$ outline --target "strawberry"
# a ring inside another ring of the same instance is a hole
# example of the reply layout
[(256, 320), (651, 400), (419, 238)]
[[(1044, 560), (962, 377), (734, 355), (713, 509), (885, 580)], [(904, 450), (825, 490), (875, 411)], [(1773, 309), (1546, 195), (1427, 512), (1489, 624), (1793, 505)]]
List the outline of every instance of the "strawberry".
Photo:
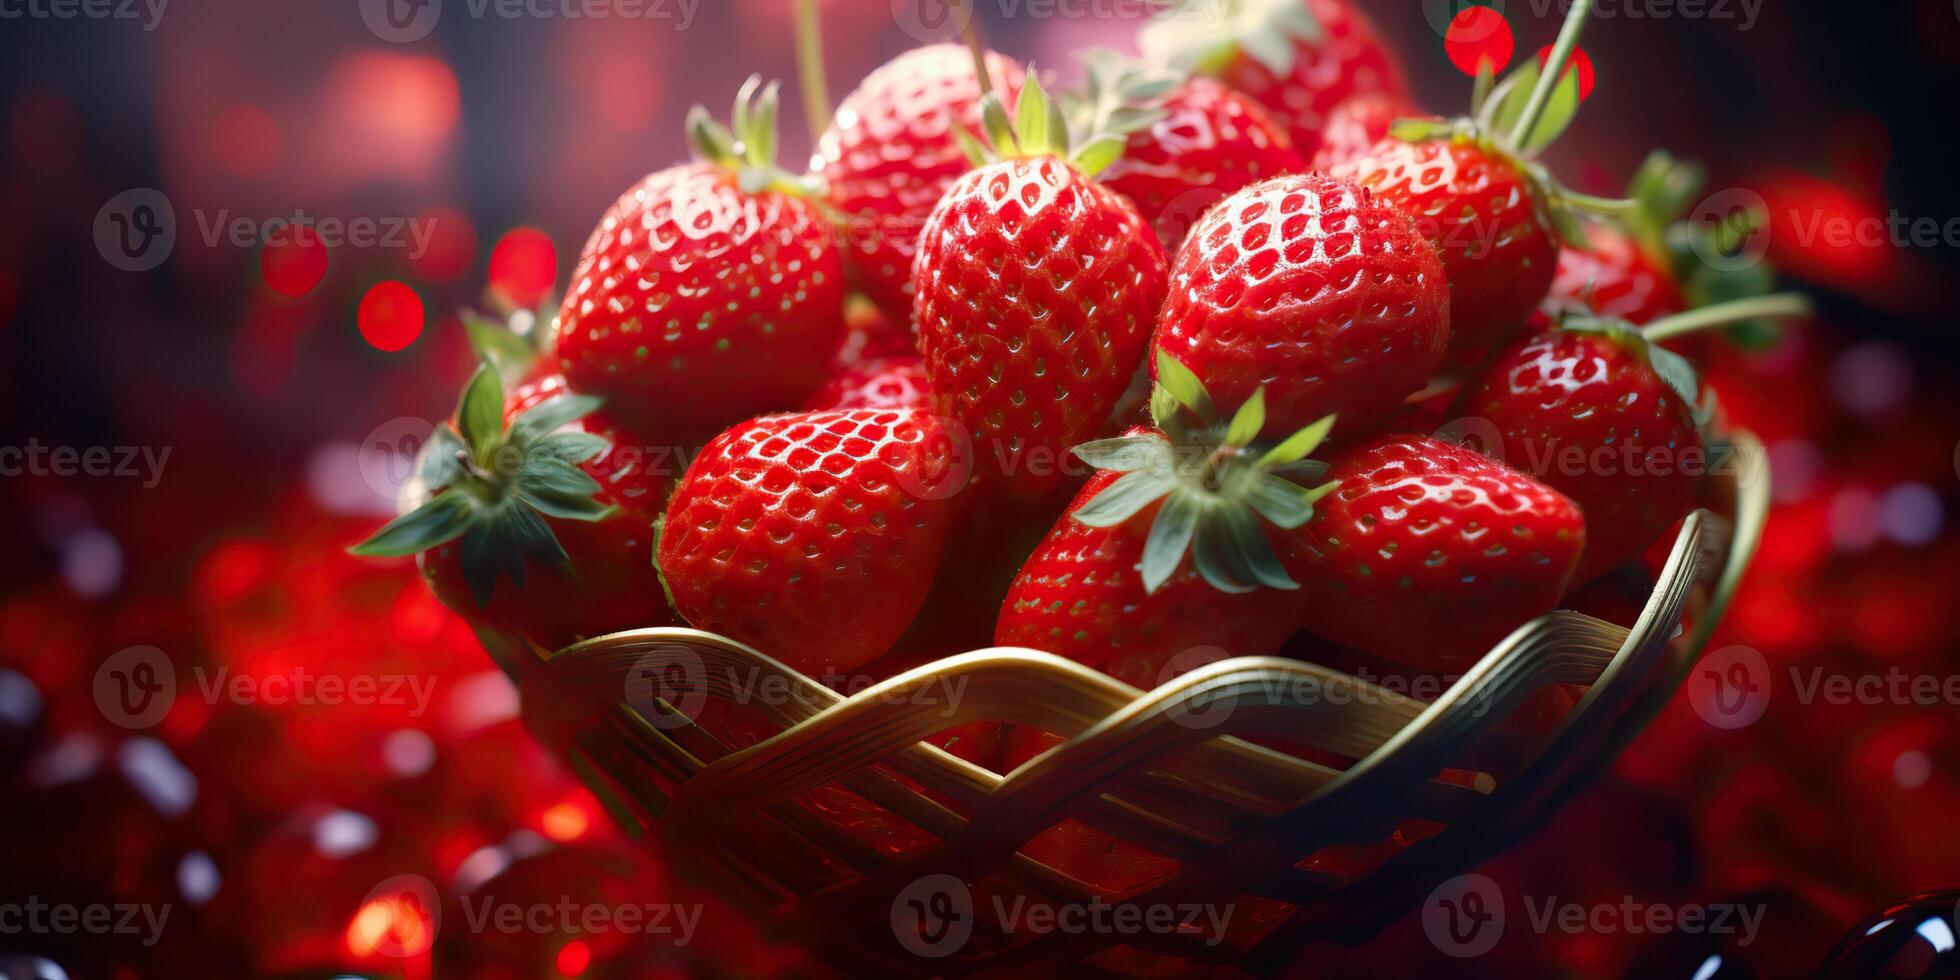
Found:
[(1123, 155), (1099, 176), (1103, 182), (1131, 200), (1158, 233), (1167, 250), (1175, 250), (1204, 211), (1226, 195), (1258, 180), (1304, 169), (1304, 160), (1293, 150), (1291, 138), (1258, 103), (1212, 79), (1200, 75), (1183, 81), (1126, 64), (1115, 56), (1101, 53), (1089, 59), (1088, 103), (1093, 113), (1091, 130), (1127, 135)]
[(1196, 374), (1226, 403), (1243, 403), (1261, 386), (1268, 386), (1267, 412), (1277, 426), (1291, 430), (1338, 411), (1348, 426), (1362, 430), (1394, 412), (1404, 397), (1428, 383), (1448, 344), (1451, 314), (1443, 264), (1407, 216), (1356, 186), (1315, 173), (1279, 177), (1241, 190), (1209, 211), (1175, 257), (1171, 288), (1154, 337), (1156, 346)]
[(910, 321), (909, 308), (902, 319), (892, 319), (862, 294), (853, 294), (846, 302), (844, 339), (832, 357), (830, 371), (833, 376), (846, 370), (862, 366), (868, 360), (904, 355), (917, 355), (917, 347)]
[(982, 474), (1002, 480), (1017, 496), (1037, 496), (1060, 483), (1066, 448), (1094, 436), (1110, 416), (1141, 362), (1151, 325), (1164, 298), (1167, 258), (1133, 204), (1091, 178), (1121, 151), (1121, 138), (1101, 135), (1071, 156), (1066, 126), (1031, 71), (1020, 96), (1018, 133), (997, 96), (988, 96), (983, 110), (994, 145), (1009, 158), (961, 176), (934, 210), (920, 239), (916, 272), (915, 320), (937, 409), (970, 431)]
[(737, 426), (714, 438), (695, 459), (672, 494), (658, 548), (658, 563), (675, 607), (691, 625), (737, 639), (811, 675), (854, 668), (886, 652), (912, 622), (937, 571), (959, 486), (945, 478), (948, 434), (934, 417), (915, 410), (849, 410), (766, 416)]
[(1383, 437), (1336, 457), (1327, 475), (1339, 488), (1319, 501), (1315, 517), (1300, 528), (1295, 579), (1302, 584), (1302, 625), (1315, 635), (1369, 654), (1430, 670), (1457, 671), (1470, 666), (1507, 633), (1555, 607), (1570, 583), (1588, 533), (1577, 504), (1527, 475), (1469, 449), (1427, 437), (1397, 434)]
[(1386, 137), (1396, 121), (1416, 115), (1414, 108), (1404, 101), (1374, 92), (1354, 97), (1340, 103), (1329, 114), (1319, 149), (1312, 158), (1309, 170), (1329, 172), (1342, 165), (1360, 158)]
[(1802, 312), (1802, 302), (1784, 295), (1712, 307), (1686, 318), (1659, 320), (1645, 332), (1629, 322), (1571, 315), (1555, 328), (1540, 330), (1500, 355), (1468, 393), (1464, 411), (1494, 425), (1503, 438), (1502, 459), (1527, 470), (1577, 503), (1585, 515), (1589, 539), (1575, 581), (1581, 585), (1627, 561), (1687, 513), (1709, 460), (1700, 429), (1708, 414), (1694, 368), (1684, 357), (1658, 345), (1657, 339), (1686, 334), (1680, 325), (1705, 326), (1768, 314)]
[[(984, 92), (967, 49), (957, 44), (936, 44), (906, 52), (869, 75), (843, 100), (818, 142), (816, 167), (827, 186), (826, 199), (845, 220), (847, 263), (853, 282), (896, 322), (908, 323), (912, 312), (912, 272), (919, 234), (928, 215), (954, 181), (971, 167), (955, 136), (956, 127), (980, 128), (980, 100)], [(1008, 58), (988, 52), (990, 84), (1012, 98), (1020, 77)]]
[(922, 358), (915, 354), (880, 358), (866, 361), (857, 366), (840, 370), (805, 402), (805, 410), (872, 408), (930, 408), (931, 396)]
[[(1332, 428), (1333, 418), (1326, 418), (1266, 452), (1251, 447), (1267, 420), (1263, 390), (1239, 408), (1227, 425), (1217, 425), (1210, 396), (1196, 377), (1161, 353), (1160, 385), (1151, 402), (1158, 429), (1137, 427), (1122, 437), (1079, 445), (1075, 455), (1099, 468), (1014, 579), (995, 631), (995, 644), (1036, 648), (1072, 659), (1143, 688), (1156, 687), (1182, 654), (1221, 649), (1230, 657), (1273, 654), (1296, 627), (1294, 588), (1260, 516), (1283, 530), (1301, 527), (1328, 486), (1310, 492), (1283, 474), (1312, 475), (1325, 467), (1305, 460)], [(1207, 424), (1200, 429), (1185, 424), (1183, 410)]]
[[(1634, 208), (1619, 220), (1588, 222), (1584, 227), (1584, 246), (1564, 248), (1545, 308), (1550, 314), (1577, 310), (1642, 326), (1685, 310), (1769, 294), (1775, 282), (1775, 270), (1766, 261), (1717, 267), (1701, 256), (1725, 254), (1720, 236), (1742, 233), (1743, 228), (1715, 227), (1685, 220), (1692, 203), (1702, 199), (1707, 180), (1703, 169), (1657, 150), (1644, 162), (1628, 190)], [(1773, 322), (1757, 321), (1730, 325), (1722, 332), (1727, 341), (1746, 348), (1764, 348), (1777, 337)]]
[(822, 212), (803, 186), (774, 166), (776, 86), (758, 92), (753, 77), (736, 101), (736, 135), (712, 122), (698, 106), (688, 122), (700, 161), (654, 173), (623, 195), (608, 211), (584, 248), (558, 320), (556, 349), (565, 376), (576, 390), (605, 397), (609, 408), (635, 424), (678, 439), (702, 438), (739, 419), (797, 404), (824, 379), (824, 367), (841, 340), (844, 295), (841, 260)]
[(1453, 326), (1452, 349), (1471, 361), (1503, 342), (1545, 300), (1555, 276), (1562, 240), (1582, 243), (1574, 211), (1578, 207), (1621, 207), (1621, 202), (1600, 202), (1561, 188), (1534, 158), (1560, 135), (1578, 112), (1579, 72), (1566, 68), (1590, 5), (1575, 3), (1545, 73), (1530, 61), (1492, 89), (1490, 61), (1485, 61), (1471, 117), (1455, 120), (1408, 120), (1393, 127), (1389, 136), (1361, 156), (1336, 167), (1332, 173), (1361, 185), (1413, 216), (1441, 254), (1449, 282)]
[(1140, 43), (1154, 61), (1213, 76), (1264, 105), (1291, 133), (1296, 151), (1309, 160), (1318, 151), (1329, 114), (1339, 104), (1358, 95), (1379, 94), (1400, 100), (1405, 95), (1404, 71), (1353, 0), (1223, 0), (1183, 0), (1179, 7), (1145, 28)]
[(565, 392), (561, 378), (521, 387), (507, 400), (497, 372), (486, 364), (471, 378), (453, 423), (437, 429), (425, 451), (419, 477), (432, 496), (415, 510), (392, 521), (351, 551), (366, 556), (401, 556), (420, 553), (422, 570), (436, 596), (446, 605), (475, 620), (522, 633), (540, 646), (555, 650), (585, 637), (674, 622), (651, 565), (653, 524), (663, 502), (665, 481), (634, 453), (611, 451), (612, 441), (591, 418), (598, 400)]

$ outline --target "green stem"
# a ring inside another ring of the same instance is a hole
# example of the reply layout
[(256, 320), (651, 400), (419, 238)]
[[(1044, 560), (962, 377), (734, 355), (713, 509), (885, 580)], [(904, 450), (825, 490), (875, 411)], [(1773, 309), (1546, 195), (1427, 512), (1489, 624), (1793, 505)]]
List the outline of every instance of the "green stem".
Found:
[(816, 0), (795, 0), (795, 24), (799, 78), (803, 95), (804, 110), (812, 142), (829, 127), (831, 109), (824, 63), (820, 21), (816, 7)]
[(1642, 328), (1641, 332), (1649, 342), (1659, 342), (1672, 339), (1705, 329), (1758, 319), (1806, 316), (1813, 311), (1814, 305), (1808, 296), (1798, 293), (1781, 293), (1721, 303), (1666, 317)]
[(1485, 58), (1480, 61), (1479, 68), (1474, 80), (1470, 113), (1473, 118), (1481, 118), (1484, 107), (1487, 103), (1495, 83), (1495, 65), (1493, 59)]
[(1537, 81), (1524, 110), (1510, 136), (1511, 145), (1522, 149), (1536, 127), (1576, 47), (1584, 25), (1591, 13), (1592, 0), (1572, 0), (1572, 5), (1545, 67)]
[(1631, 217), (1639, 207), (1639, 202), (1630, 198), (1608, 198), (1591, 195), (1561, 188), (1556, 193), (1560, 200), (1573, 209), (1596, 215), (1616, 217)]
[(948, 0), (958, 7), (958, 13), (962, 18), (962, 36), (973, 60), (977, 80), (982, 96), (993, 94), (993, 85), (986, 55), (986, 50), (980, 39), (973, 12), (969, 0)]

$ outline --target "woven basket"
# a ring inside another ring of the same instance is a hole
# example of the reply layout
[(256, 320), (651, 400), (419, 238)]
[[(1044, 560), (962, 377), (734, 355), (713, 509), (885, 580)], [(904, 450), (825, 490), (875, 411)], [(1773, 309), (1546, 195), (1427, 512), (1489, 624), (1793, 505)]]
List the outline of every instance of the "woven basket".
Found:
[[(1768, 505), (1768, 479), (1759, 442), (1736, 433), (1736, 471), (1708, 479), (1703, 507), (1686, 519), (1644, 610), (1627, 626), (1561, 610), (1520, 627), (1431, 704), (1409, 699), (1313, 663), (1249, 657), (1209, 664), (1146, 692), (1061, 658), (1017, 648), (978, 651), (929, 663), (846, 698), (747, 646), (700, 630), (652, 629), (603, 636), (548, 654), (511, 635), (480, 629), (487, 650), (520, 685), (528, 724), (570, 763), (631, 833), (655, 832), (664, 861), (822, 959), (850, 972), (946, 975), (1035, 970), (1177, 974), (1276, 963), (1309, 940), (1358, 938), (1409, 908), (1434, 886), (1530, 831), (1558, 801), (1606, 764), (1672, 696), (1701, 652), (1757, 544)], [(1125, 901), (1139, 908), (1230, 905), (1236, 928), (1225, 939), (1206, 929), (1029, 929), (994, 914), (1018, 900), (1076, 910), (1117, 899), (1017, 851), (1064, 817), (1175, 860), (1179, 870)], [(981, 720), (1032, 725), (1068, 739), (1005, 778), (919, 741), (953, 725)], [(778, 686), (762, 707), (783, 732), (738, 752), (694, 720), (705, 698), (732, 698), (731, 676)], [(927, 843), (892, 854), (797, 799), (836, 786), (924, 830)], [(1586, 684), (1586, 693), (1549, 734), (1527, 738), (1499, 728), (1514, 706), (1547, 684)], [(1370, 868), (1315, 857), (1363, 852), (1415, 820), (1428, 832)], [(1273, 735), (1355, 762), (1339, 769), (1244, 742)]]

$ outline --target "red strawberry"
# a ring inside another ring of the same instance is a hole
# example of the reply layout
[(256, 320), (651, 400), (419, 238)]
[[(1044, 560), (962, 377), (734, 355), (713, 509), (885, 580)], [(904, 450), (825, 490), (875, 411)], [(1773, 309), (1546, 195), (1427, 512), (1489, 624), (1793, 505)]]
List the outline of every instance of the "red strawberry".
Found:
[(1391, 434), (1337, 457), (1327, 477), (1340, 486), (1319, 502), (1316, 515), (1301, 528), (1295, 579), (1302, 584), (1303, 627), (1319, 636), (1367, 653), (1431, 670), (1456, 672), (1469, 666), (1512, 630), (1555, 607), (1569, 584), (1587, 537), (1586, 524), (1574, 502), (1528, 476), (1466, 448), (1420, 436)]
[[(845, 220), (847, 263), (854, 283), (894, 320), (906, 324), (912, 313), (912, 272), (918, 237), (926, 218), (953, 182), (971, 167), (955, 136), (955, 126), (979, 129), (982, 88), (976, 80), (973, 58), (964, 46), (940, 43), (908, 51), (870, 74), (840, 105), (817, 145), (817, 172), (827, 184), (827, 199)], [(987, 54), (992, 86), (1012, 96), (1019, 86), (1019, 74), (1011, 61), (997, 54)]]
[(1329, 114), (1320, 147), (1311, 160), (1310, 170), (1329, 173), (1337, 167), (1362, 157), (1387, 135), (1395, 121), (1417, 115), (1412, 106), (1401, 100), (1379, 93), (1361, 95), (1342, 102)]
[(1589, 7), (1574, 3), (1550, 62), (1558, 66), (1542, 73), (1536, 62), (1529, 62), (1492, 90), (1485, 73), (1471, 119), (1408, 121), (1363, 155), (1335, 168), (1335, 175), (1352, 180), (1409, 213), (1440, 251), (1449, 279), (1453, 327), (1452, 348), (1461, 358), (1473, 361), (1507, 339), (1545, 299), (1555, 276), (1562, 240), (1580, 241), (1574, 206), (1600, 206), (1559, 186), (1534, 158), (1560, 135), (1578, 111), (1580, 74), (1567, 66)]
[(1176, 255), (1170, 292), (1155, 335), (1156, 346), (1199, 376), (1223, 403), (1243, 403), (1262, 385), (1268, 388), (1267, 412), (1279, 427), (1291, 430), (1338, 411), (1345, 426), (1362, 430), (1394, 413), (1404, 397), (1426, 386), (1447, 345), (1452, 315), (1441, 261), (1407, 216), (1353, 185), (1316, 174), (1284, 176), (1244, 188), (1211, 210)]
[(1640, 325), (1686, 309), (1672, 270), (1646, 251), (1629, 231), (1607, 225), (1592, 222), (1585, 226), (1586, 248), (1566, 248), (1560, 254), (1548, 304), (1568, 309), (1579, 307), (1605, 318), (1620, 319)]
[(774, 165), (775, 86), (756, 99), (754, 78), (737, 101), (740, 158), (733, 135), (710, 121), (698, 107), (690, 118), (690, 130), (703, 161), (653, 173), (610, 207), (583, 251), (558, 321), (557, 348), (565, 376), (577, 390), (606, 397), (609, 409), (642, 427), (681, 439), (702, 438), (739, 419), (797, 404), (824, 379), (825, 367), (841, 339), (844, 292), (841, 260), (819, 207)]
[[(1033, 647), (1069, 658), (1146, 689), (1217, 655), (1254, 656), (1273, 654), (1296, 627), (1294, 588), (1261, 518), (1283, 530), (1296, 529), (1311, 517), (1315, 500), (1332, 486), (1311, 492), (1283, 474), (1308, 477), (1326, 468), (1304, 460), (1323, 441), (1334, 421), (1325, 418), (1267, 451), (1251, 448), (1267, 420), (1263, 390), (1222, 424), (1201, 382), (1161, 353), (1163, 381), (1150, 402), (1160, 429), (1137, 427), (1124, 436), (1078, 446), (1075, 455), (1103, 471), (1094, 475), (1014, 579), (995, 631), (996, 644)], [(1182, 409), (1197, 417), (1204, 427), (1190, 427)], [(1289, 534), (1280, 536), (1283, 551), (1291, 547)]]
[(938, 410), (970, 431), (981, 472), (1000, 477), (1020, 496), (1036, 496), (1060, 482), (1066, 449), (1095, 435), (1105, 423), (1139, 367), (1150, 330), (1164, 297), (1166, 257), (1134, 205), (1090, 177), (1120, 149), (1120, 140), (1108, 136), (1086, 145), (1083, 156), (1070, 158), (1065, 128), (1031, 71), (1020, 101), (1021, 129), (1015, 133), (995, 96), (988, 114), (995, 147), (1015, 156), (961, 176), (934, 211), (922, 235), (916, 270), (916, 317), (922, 351)]
[[(1339, 104), (1360, 94), (1381, 94), (1402, 99), (1406, 87), (1399, 63), (1353, 0), (1236, 0), (1223, 6), (1211, 0), (1186, 0), (1185, 4), (1147, 28), (1142, 39), (1145, 50), (1160, 62), (1214, 76), (1265, 105), (1291, 132), (1296, 151), (1309, 160), (1318, 150), (1330, 112)], [(1228, 18), (1227, 24), (1203, 23), (1222, 14)]]
[(612, 443), (589, 418), (597, 400), (566, 393), (558, 379), (518, 389), (507, 403), (497, 373), (486, 364), (468, 384), (454, 425), (438, 428), (425, 453), (420, 479), (434, 495), (416, 510), (389, 523), (352, 551), (360, 555), (395, 556), (422, 553), (422, 571), (441, 602), (473, 619), (522, 633), (542, 647), (554, 650), (589, 636), (674, 622), (651, 564), (654, 519), (663, 503), (665, 482), (638, 452), (611, 452)]
[(1130, 199), (1154, 228), (1167, 249), (1175, 250), (1205, 210), (1228, 194), (1259, 180), (1304, 169), (1304, 160), (1293, 150), (1290, 136), (1256, 101), (1202, 75), (1176, 85), (1173, 79), (1130, 66), (1111, 56), (1090, 59), (1089, 100), (1095, 114), (1092, 131), (1127, 134), (1123, 155), (1099, 176), (1102, 181)]
[(948, 434), (930, 414), (908, 410), (850, 410), (771, 416), (752, 420), (720, 434), (704, 448), (674, 491), (659, 544), (658, 562), (676, 608), (691, 625), (741, 640), (811, 675), (854, 668), (884, 653), (913, 621), (937, 570), (959, 487), (946, 470)]
[(931, 399), (923, 359), (916, 355), (876, 358), (854, 367), (842, 369), (812, 395), (805, 403), (806, 410), (873, 408), (930, 408)]
[[(1296, 626), (1294, 592), (1271, 588), (1228, 594), (1211, 585), (1193, 563), (1185, 562), (1153, 590), (1142, 571), (1147, 542), (1163, 503), (1154, 501), (1119, 523), (1107, 525), (1091, 510), (1094, 526), (1077, 518), (1124, 475), (1103, 471), (1091, 478), (1019, 572), (1002, 607), (994, 638), (995, 645), (1032, 648), (1065, 657), (1147, 690), (1158, 686), (1179, 655), (1201, 648), (1220, 648), (1233, 657), (1274, 654)], [(1163, 441), (1163, 434), (1138, 427), (1129, 435)]]
[(1569, 316), (1560, 327), (1538, 331), (1501, 355), (1469, 392), (1464, 411), (1494, 425), (1503, 436), (1502, 459), (1526, 470), (1575, 501), (1585, 514), (1589, 541), (1575, 581), (1585, 583), (1628, 560), (1686, 514), (1709, 461), (1700, 430), (1704, 407), (1695, 371), (1685, 358), (1651, 341), (1671, 334), (1670, 324), (1725, 322), (1729, 317), (1799, 312), (1803, 305), (1785, 306), (1792, 297), (1770, 297), (1702, 310), (1697, 321), (1661, 320), (1652, 327), (1652, 337), (1628, 322)]
[(860, 366), (868, 360), (904, 355), (917, 355), (917, 345), (911, 325), (909, 308), (903, 318), (897, 319), (888, 316), (867, 298), (860, 294), (853, 294), (846, 303), (844, 339), (830, 361), (832, 375)]

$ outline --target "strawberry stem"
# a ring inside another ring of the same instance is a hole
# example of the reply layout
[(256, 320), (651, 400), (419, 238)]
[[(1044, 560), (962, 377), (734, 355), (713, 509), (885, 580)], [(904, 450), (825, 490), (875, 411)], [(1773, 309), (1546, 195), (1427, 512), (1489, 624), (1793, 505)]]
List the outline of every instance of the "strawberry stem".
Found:
[(1591, 13), (1592, 0), (1573, 0), (1553, 49), (1510, 136), (1511, 145), (1522, 149), (1533, 133), (1576, 48), (1584, 25)]
[(795, 26), (799, 80), (801, 84), (805, 114), (812, 142), (829, 127), (831, 109), (823, 55), (821, 27), (815, 0), (795, 0)]
[(1657, 343), (1706, 329), (1759, 319), (1807, 316), (1815, 308), (1809, 297), (1799, 293), (1781, 293), (1726, 302), (1666, 317), (1641, 328), (1641, 334), (1650, 342)]
[(986, 49), (982, 43), (974, 19), (974, 13), (968, 0), (948, 0), (958, 8), (957, 12), (962, 18), (962, 36), (973, 61), (980, 92), (983, 97), (994, 94), (994, 90), (989, 69)]

